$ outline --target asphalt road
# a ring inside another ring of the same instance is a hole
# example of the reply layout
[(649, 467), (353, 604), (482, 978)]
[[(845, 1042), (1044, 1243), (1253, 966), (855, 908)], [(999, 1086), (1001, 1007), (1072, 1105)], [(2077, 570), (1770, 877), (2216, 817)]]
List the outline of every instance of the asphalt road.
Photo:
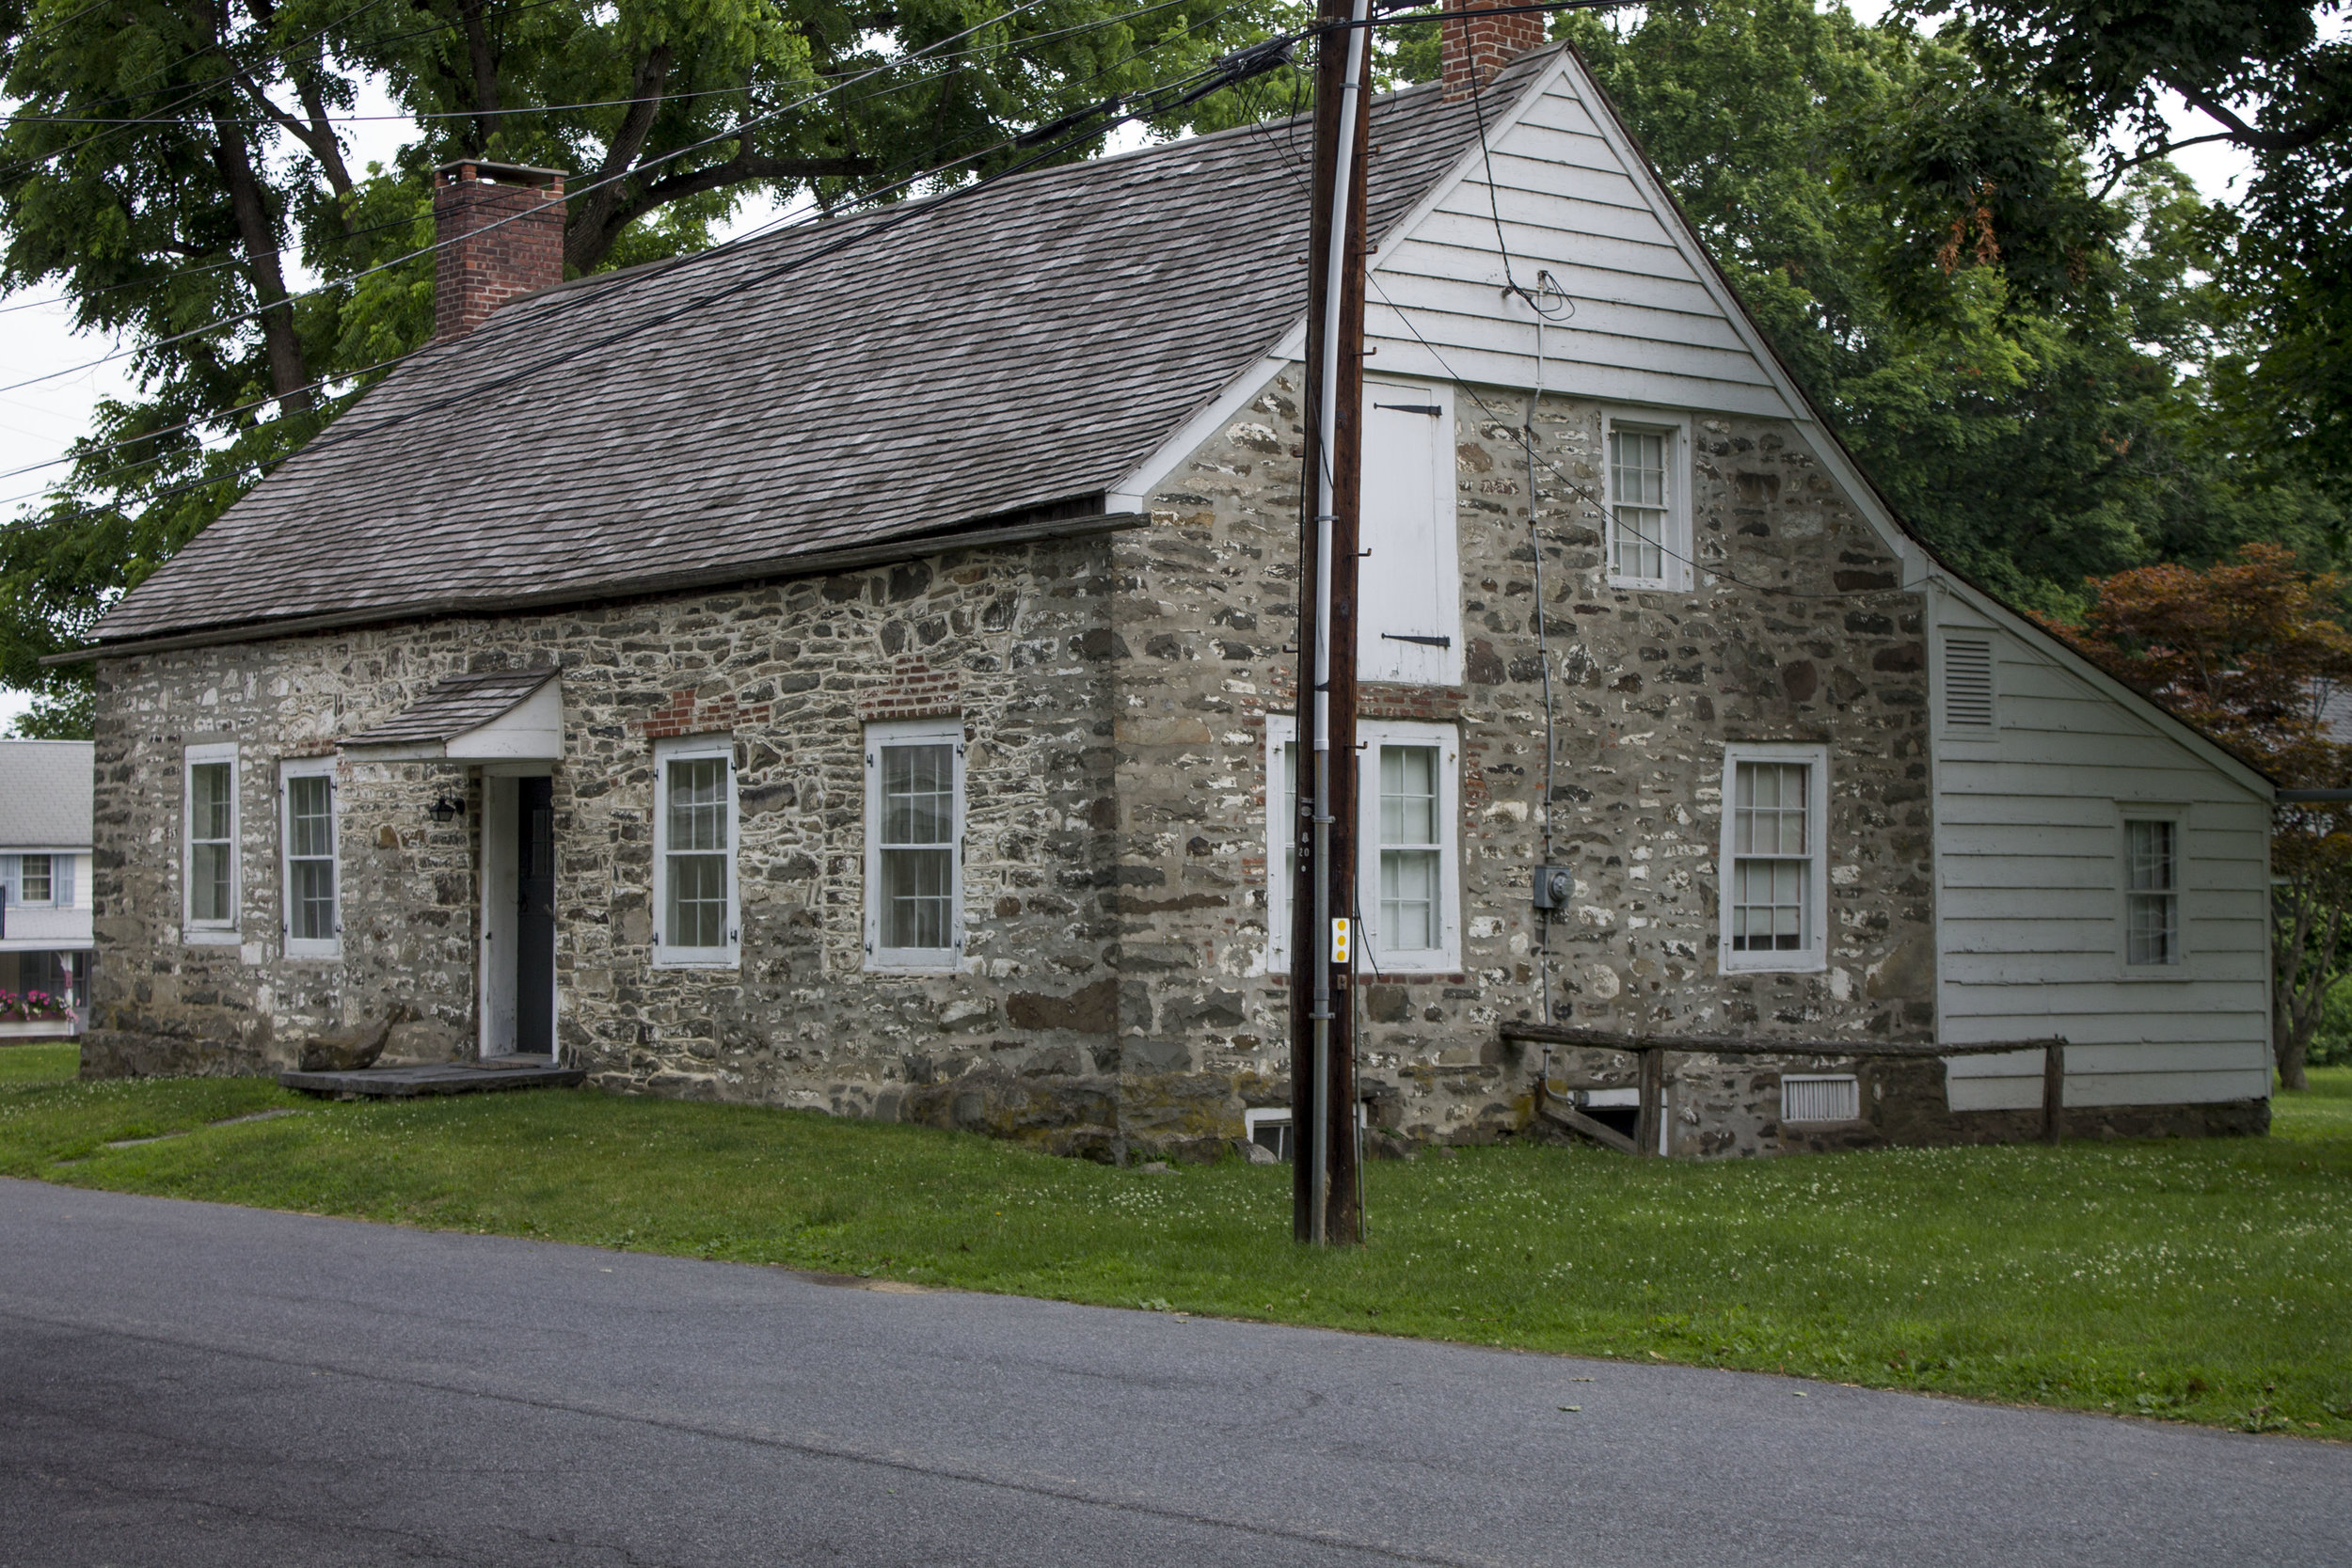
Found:
[(844, 1288), (784, 1272), (0, 1182), (0, 1562), (14, 1564), (2093, 1564), (2352, 1563), (2352, 1448), (1986, 1406), (1708, 1370), (1585, 1361), (975, 1295)]

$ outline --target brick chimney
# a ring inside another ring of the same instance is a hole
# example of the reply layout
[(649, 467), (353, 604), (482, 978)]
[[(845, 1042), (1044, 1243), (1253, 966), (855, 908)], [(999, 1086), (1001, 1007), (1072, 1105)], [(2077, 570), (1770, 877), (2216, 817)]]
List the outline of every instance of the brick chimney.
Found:
[(451, 340), (469, 334), (508, 301), (562, 281), (565, 213), (563, 172), (464, 159), (435, 170), (434, 209), (437, 243), (435, 298), (435, 339)]
[[(1542, 46), (1546, 41), (1546, 13), (1527, 13), (1477, 16), (1441, 23), (1441, 77), (1445, 101), (1463, 99), (1486, 86), (1505, 64), (1523, 52)], [(1497, 0), (1444, 0), (1444, 12), (1479, 8)]]

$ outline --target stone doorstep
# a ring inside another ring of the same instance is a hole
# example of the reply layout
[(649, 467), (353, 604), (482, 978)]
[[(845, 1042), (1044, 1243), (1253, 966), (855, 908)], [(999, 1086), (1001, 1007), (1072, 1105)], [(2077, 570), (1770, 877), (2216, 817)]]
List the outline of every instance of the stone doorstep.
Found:
[(476, 1063), (448, 1063), (373, 1068), (342, 1071), (281, 1071), (277, 1078), (281, 1085), (306, 1093), (337, 1098), (407, 1098), (537, 1087), (576, 1086), (586, 1081), (585, 1069), (555, 1066), (543, 1057), (490, 1057)]

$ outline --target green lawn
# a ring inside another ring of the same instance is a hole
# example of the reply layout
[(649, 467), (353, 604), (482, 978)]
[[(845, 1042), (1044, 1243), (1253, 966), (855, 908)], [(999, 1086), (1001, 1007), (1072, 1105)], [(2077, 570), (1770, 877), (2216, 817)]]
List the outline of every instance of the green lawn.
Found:
[[(1843, 1381), (2352, 1438), (2352, 1069), (2315, 1071), (2311, 1093), (2281, 1099), (2270, 1139), (1882, 1152), (1697, 1165), (1548, 1147), (1507, 1147), (1374, 1165), (1367, 1174), (1372, 1243), (1360, 1251), (1311, 1255), (1288, 1242), (1288, 1171), (1233, 1162), (1152, 1175), (1054, 1159), (977, 1137), (798, 1113), (557, 1091), (387, 1103), (321, 1103), (249, 1080), (79, 1084), (69, 1049), (0, 1047), (0, 1172), (89, 1186), (1108, 1304), (1619, 1356), (1771, 1370)], [(299, 1116), (216, 1124), (280, 1107)]]

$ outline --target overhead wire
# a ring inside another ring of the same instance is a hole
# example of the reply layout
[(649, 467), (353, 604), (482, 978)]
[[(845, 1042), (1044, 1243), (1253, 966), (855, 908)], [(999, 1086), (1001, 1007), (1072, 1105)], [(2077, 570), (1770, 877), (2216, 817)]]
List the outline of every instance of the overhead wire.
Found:
[[(374, 425), (350, 431), (341, 424), (333, 425), (303, 449), (304, 452), (330, 450), (335, 437), (355, 438), (482, 392), (497, 389), (535, 372), (672, 320), (815, 261), (842, 246), (837, 245), (795, 257), (782, 268), (755, 276), (652, 321), (637, 323), (621, 331), (434, 404), (405, 411)], [(1186, 104), (1233, 83), (1219, 79), (1217, 68), (1240, 56), (1255, 70), (1271, 69), (1258, 62), (1271, 44), (1284, 41), (1279, 38), (1250, 46), (1141, 97), (1152, 99), (1152, 104), (1121, 112), (1112, 123), (1093, 126), (992, 178), (1021, 172), (1078, 148), (1120, 124)], [(634, 287), (652, 278), (737, 249), (772, 230), (849, 215), (835, 212), (803, 216), (797, 221), (789, 212), (710, 249), (689, 253), (615, 277), (609, 286)], [(940, 165), (930, 165), (894, 184), (865, 195), (861, 204), (871, 206), (898, 191), (1020, 144), (1021, 137), (1013, 135)], [(228, 480), (250, 468), (283, 460), (287, 453), (275, 458), (256, 459), (226, 470), (216, 471), (140, 498), (145, 504)], [(1095, 71), (1093, 80), (1214, 23), (1238, 7), (1231, 7), (1168, 38), (1158, 40)], [(323, 377), (299, 391), (308, 392), (398, 365), (434, 346), (430, 342), (363, 369)], [(83, 452), (110, 450), (165, 436), (205, 421), (193, 420), (179, 425), (129, 437), (102, 447), (83, 449)], [(910, 217), (935, 209), (938, 204), (981, 188), (991, 182), (985, 181), (946, 192), (937, 201), (899, 210), (899, 215)], [(0, 530), (55, 525), (67, 519), (43, 515), (0, 526)], [(81, 481), (86, 485), (147, 466), (145, 460), (121, 465)], [(605, 290), (583, 291), (570, 309), (612, 296)], [(0, 499), (0, 505), (39, 499), (46, 490)], [(275, 395), (227, 411), (232, 415), (279, 399)], [(51, 467), (59, 462), (78, 460), (82, 452), (31, 467)], [(83, 516), (103, 515), (107, 508), (84, 508)], [(844, 245), (870, 236), (862, 232), (845, 237)], [(1188, 88), (1171, 103), (1164, 94)], [(1107, 26), (1121, 19), (1112, 17), (1102, 24)], [(562, 310), (566, 308), (561, 301), (551, 309)]]
[[(576, 197), (628, 180), (718, 143), (741, 139), (753, 130), (783, 115), (822, 100), (869, 78), (926, 55), (927, 48), (875, 66), (866, 71), (753, 118), (736, 126), (567, 191), (565, 195), (517, 210), (469, 232), (467, 240), (547, 211)], [(278, 300), (94, 359), (0, 387), (1, 393), (94, 369), (125, 357), (147, 353), (243, 323), (305, 299), (342, 288), (457, 243), (453, 236), (402, 254), (326, 283), (281, 295)], [(952, 42), (1044, 4), (1047, 0), (1019, 0), (1012, 8), (938, 41)]]

